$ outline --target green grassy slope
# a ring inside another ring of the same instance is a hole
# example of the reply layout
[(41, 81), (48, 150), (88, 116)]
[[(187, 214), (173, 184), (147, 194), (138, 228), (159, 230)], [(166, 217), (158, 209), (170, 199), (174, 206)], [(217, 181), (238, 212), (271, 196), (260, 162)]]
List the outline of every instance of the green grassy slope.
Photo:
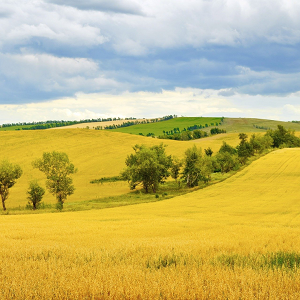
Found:
[[(210, 126), (205, 130), (209, 131), (209, 129), (216, 126), (211, 126), (211, 123), (219, 123), (221, 120), (221, 118), (207, 117), (179, 117), (174, 119), (173, 119), (156, 123), (152, 123), (135, 125), (127, 127), (110, 130), (113, 131), (134, 134), (139, 134), (141, 133), (145, 135), (149, 133), (153, 133), (156, 135), (154, 136), (163, 135), (163, 130), (168, 131), (173, 130), (173, 128), (178, 128), (181, 130), (190, 126), (196, 125), (200, 125), (205, 126), (206, 123)], [(278, 125), (282, 125), (286, 128), (288, 128), (296, 131), (300, 131), (300, 124), (296, 123), (262, 119), (252, 118), (224, 118), (224, 121), (220, 127), (220, 128), (225, 129), (228, 133), (253, 132), (264, 132), (268, 129), (276, 129)]]
[(163, 131), (169, 131), (175, 128), (179, 128), (181, 130), (190, 126), (196, 125), (200, 125), (205, 126), (207, 123), (210, 127), (212, 123), (220, 123), (222, 118), (210, 117), (180, 117), (169, 120), (155, 123), (142, 124), (121, 128), (111, 130), (126, 133), (137, 134), (141, 133), (145, 135), (149, 133), (153, 133), (157, 136), (159, 135), (163, 135)]
[[(286, 122), (281, 121), (271, 120), (252, 118), (225, 118), (223, 124), (222, 123), (222, 128), (226, 129), (228, 133), (233, 132), (263, 132), (270, 128), (271, 129), (276, 129), (277, 125), (281, 125), (288, 129), (291, 129), (296, 131), (300, 131), (300, 124), (298, 123)], [(253, 126), (256, 125), (260, 127), (265, 127), (260, 129)]]

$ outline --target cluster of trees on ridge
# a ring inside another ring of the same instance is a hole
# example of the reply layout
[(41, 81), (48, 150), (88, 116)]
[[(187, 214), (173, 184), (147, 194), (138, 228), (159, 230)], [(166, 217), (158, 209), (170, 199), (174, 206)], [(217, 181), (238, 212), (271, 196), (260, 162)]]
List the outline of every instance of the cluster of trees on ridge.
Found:
[[(201, 181), (207, 184), (211, 179), (211, 173), (218, 172), (226, 173), (232, 170), (237, 170), (246, 163), (248, 159), (256, 154), (259, 155), (273, 148), (300, 147), (300, 138), (296, 137), (294, 131), (288, 130), (279, 124), (277, 130), (269, 130), (264, 136), (253, 134), (248, 141), (248, 135), (244, 133), (239, 134), (240, 143), (237, 147), (233, 147), (224, 142), (223, 143), (216, 155), (212, 156), (213, 152), (210, 148), (205, 149), (203, 154), (202, 149), (195, 146), (186, 150), (185, 155), (183, 160), (167, 155), (165, 151), (166, 146), (162, 144), (149, 147), (142, 145), (137, 145), (133, 147), (135, 153), (127, 156), (125, 163), (127, 167), (121, 172), (121, 178), (128, 181), (131, 189), (135, 189), (137, 186), (141, 185), (147, 193), (151, 191), (155, 193), (162, 182), (163, 184), (170, 175), (179, 184), (184, 183), (191, 188), (197, 186)], [(70, 162), (67, 153), (54, 151), (52, 152), (44, 152), (42, 158), (36, 160), (32, 162), (32, 166), (40, 170), (46, 175), (46, 188), (57, 198), (56, 209), (61, 210), (67, 197), (73, 194), (75, 189), (72, 179), (70, 175), (76, 173), (78, 169)], [(3, 210), (6, 210), (5, 202), (8, 198), (10, 189), (22, 175), (22, 170), (19, 165), (13, 164), (4, 159), (0, 164), (0, 194), (2, 201)], [(28, 192), (28, 205), (33, 209), (38, 209), (45, 191), (36, 180), (30, 182)], [(99, 181), (110, 181), (112, 178), (103, 178)], [(119, 177), (114, 177), (113, 180), (119, 180)]]
[(121, 172), (121, 177), (128, 181), (130, 188), (134, 190), (137, 186), (141, 185), (147, 194), (151, 189), (155, 194), (160, 184), (164, 183), (169, 176), (176, 180), (178, 183), (183, 182), (189, 187), (197, 187), (200, 181), (207, 183), (211, 180), (211, 173), (218, 172), (226, 173), (232, 170), (237, 170), (243, 165), (245, 165), (248, 159), (256, 154), (259, 155), (273, 148), (296, 147), (300, 147), (300, 139), (294, 135), (294, 131), (287, 130), (282, 126), (278, 125), (278, 130), (269, 130), (264, 136), (253, 134), (248, 141), (248, 135), (244, 133), (239, 134), (240, 143), (237, 147), (233, 147), (224, 142), (223, 143), (216, 155), (212, 156), (213, 152), (210, 148), (205, 149), (204, 153), (194, 145), (192, 148), (187, 149), (183, 160), (167, 155), (165, 151), (165, 147), (162, 143), (158, 146), (147, 147), (143, 145), (137, 145), (133, 147), (135, 153), (127, 156), (125, 163), (127, 167)]

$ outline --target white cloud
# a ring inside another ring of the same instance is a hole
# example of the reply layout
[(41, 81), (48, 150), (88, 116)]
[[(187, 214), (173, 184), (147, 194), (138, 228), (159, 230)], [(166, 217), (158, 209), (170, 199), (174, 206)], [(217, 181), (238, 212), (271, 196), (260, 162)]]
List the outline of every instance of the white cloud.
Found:
[[(251, 117), (284, 120), (300, 119), (299, 93), (292, 94), (288, 97), (271, 97), (242, 95), (237, 93), (235, 95), (226, 97), (219, 95), (225, 90), (206, 90), (186, 88), (177, 88), (174, 90), (164, 90), (160, 93), (144, 92), (137, 92), (135, 93), (125, 92), (119, 95), (115, 95), (100, 93), (87, 94), (83, 93), (79, 93), (73, 98), (69, 98), (59, 99), (47, 102), (18, 105), (0, 105), (0, 117), (3, 123), (14, 122), (53, 120), (61, 119), (68, 120), (107, 117), (155, 117), (172, 114), (188, 116), (214, 116), (237, 117)], [(261, 106), (252, 106), (254, 102), (261, 103)]]
[(52, 55), (44, 54), (32, 54), (28, 53), (15, 55), (9, 54), (0, 54), (0, 64), (3, 75), (7, 78), (15, 80), (23, 85), (36, 86), (35, 88), (42, 91), (68, 91), (72, 92), (77, 91), (94, 91), (108, 88), (113, 89), (121, 85), (114, 80), (109, 78), (106, 78), (104, 73), (99, 68), (98, 64), (91, 59), (81, 58), (56, 57)]

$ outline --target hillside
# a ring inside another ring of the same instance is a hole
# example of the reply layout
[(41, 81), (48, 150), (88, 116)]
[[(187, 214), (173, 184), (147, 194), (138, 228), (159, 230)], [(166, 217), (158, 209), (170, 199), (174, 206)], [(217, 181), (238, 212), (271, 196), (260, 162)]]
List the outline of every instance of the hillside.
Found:
[(299, 299), (299, 274), (300, 225), (300, 192), (299, 185), (300, 149), (283, 149), (271, 153), (261, 158), (226, 181), (196, 192), (161, 202), (116, 208), (83, 212), (26, 216), (0, 216), (1, 222), (0, 239), (3, 246), (0, 252), (1, 261), (5, 261), (1, 268), (0, 277), (3, 298), (20, 299), (30, 298), (49, 299), (54, 294), (63, 299), (85, 298), (114, 299), (123, 297), (125, 299), (255, 299)]
[[(190, 126), (197, 125), (205, 126), (206, 123), (210, 127), (202, 129), (208, 131), (209, 131), (213, 124), (221, 122), (221, 118), (207, 117), (179, 117), (169, 120), (155, 123), (141, 124), (109, 130), (113, 131), (134, 134), (138, 135), (141, 133), (146, 136), (149, 133), (154, 133), (156, 136), (163, 135), (163, 131), (169, 131), (178, 128), (181, 130)], [(272, 120), (252, 118), (224, 118), (224, 121), (220, 127), (221, 129), (225, 129), (227, 133), (254, 132), (264, 132), (268, 129), (276, 129), (277, 125), (281, 125), (288, 129), (291, 129), (300, 132), (300, 123), (287, 122)], [(56, 129), (79, 128), (86, 128), (88, 125), (91, 130), (98, 126), (108, 126), (113, 124), (118, 125), (122, 124), (125, 120), (121, 121), (114, 121), (98, 123), (84, 123), (65, 127), (53, 128)]]
[[(24, 171), (24, 173), (17, 183), (11, 190), (11, 194), (6, 203), (8, 208), (20, 206), (25, 206), (27, 197), (26, 192), (29, 185), (29, 181), (35, 178), (39, 179), (43, 186), (45, 182), (45, 177), (40, 171), (33, 169), (31, 165), (32, 161), (42, 156), (43, 151), (62, 151), (67, 153), (70, 159), (78, 169), (78, 173), (73, 176), (76, 189), (75, 194), (70, 197), (67, 202), (81, 201), (100, 198), (128, 193), (129, 189), (127, 182), (114, 182), (101, 185), (90, 184), (90, 181), (96, 179), (107, 176), (114, 176), (119, 175), (120, 171), (125, 167), (125, 157), (132, 152), (132, 147), (136, 144), (154, 145), (163, 142), (168, 146), (166, 150), (168, 154), (170, 154), (182, 157), (186, 149), (192, 146), (192, 142), (181, 142), (161, 140), (134, 135), (130, 135), (116, 132), (79, 129), (59, 130), (23, 131), (11, 131), (1, 132), (0, 137), (0, 142), (2, 146), (0, 150), (0, 156), (7, 159), (12, 162), (20, 164)], [(211, 147), (214, 151), (218, 150), (222, 143), (223, 139), (234, 146), (238, 144), (238, 137), (236, 133), (216, 136), (208, 139), (197, 140), (197, 144), (203, 148)], [(55, 203), (55, 198), (46, 191), (44, 199), (44, 203)]]

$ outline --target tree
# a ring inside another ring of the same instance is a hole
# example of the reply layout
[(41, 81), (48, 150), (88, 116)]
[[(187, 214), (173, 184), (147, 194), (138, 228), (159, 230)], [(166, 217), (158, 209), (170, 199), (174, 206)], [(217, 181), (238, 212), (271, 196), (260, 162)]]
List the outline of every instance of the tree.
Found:
[(198, 185), (200, 180), (206, 182), (210, 180), (210, 175), (212, 171), (212, 163), (211, 158), (207, 156), (203, 157), (202, 154), (202, 149), (200, 148), (198, 149), (195, 145), (191, 148), (187, 149), (185, 153), (184, 166), (183, 174), (182, 178), (186, 181), (188, 187), (194, 187)]
[(209, 147), (206, 149), (204, 149), (206, 155), (210, 157), (212, 156), (213, 152), (211, 148)]
[[(171, 177), (177, 182), (179, 181), (177, 181), (178, 179), (180, 174), (180, 170), (182, 166), (182, 161), (175, 157), (173, 157), (171, 168)], [(180, 185), (180, 181), (178, 184)]]
[(223, 143), (219, 150), (219, 153), (229, 152), (227, 153), (231, 154), (236, 154), (237, 152), (237, 150), (233, 147), (228, 144), (224, 141), (223, 142)]
[(240, 143), (237, 147), (237, 149), (238, 157), (239, 157), (242, 164), (245, 164), (247, 160), (250, 156), (254, 155), (254, 151), (253, 147), (247, 140), (248, 136), (244, 133), (240, 133), (239, 135)]
[(226, 173), (232, 170), (240, 168), (239, 167), (239, 162), (238, 158), (236, 154), (231, 154), (228, 152), (218, 152), (216, 156), (215, 157), (216, 160), (221, 172), (224, 173)]
[(300, 140), (299, 138), (295, 136), (295, 132), (289, 129), (285, 129), (282, 125), (278, 125), (276, 130), (269, 130), (266, 135), (268, 135), (272, 137), (273, 141), (273, 145), (271, 145), (275, 148), (286, 147), (299, 147), (300, 145)]
[(0, 193), (2, 201), (3, 210), (5, 211), (6, 209), (5, 202), (7, 199), (9, 195), (9, 190), (16, 182), (16, 180), (20, 178), (22, 174), (22, 170), (20, 166), (16, 164), (13, 164), (6, 160), (3, 160), (0, 164)]
[(67, 197), (73, 194), (75, 190), (72, 179), (69, 175), (77, 172), (73, 164), (70, 162), (67, 154), (63, 152), (58, 152), (55, 151), (51, 152), (44, 152), (42, 158), (37, 160), (32, 163), (34, 168), (37, 168), (45, 174), (47, 179), (46, 182), (46, 186), (50, 193), (56, 196), (57, 202), (57, 208), (62, 209), (65, 201)]
[(45, 193), (45, 189), (40, 186), (37, 181), (31, 181), (29, 187), (28, 191), (27, 191), (29, 203), (27, 204), (32, 205), (34, 211), (35, 210), (38, 208), (41, 201)]
[(165, 152), (165, 147), (162, 143), (158, 146), (148, 147), (144, 145), (136, 145), (133, 147), (135, 154), (128, 155), (125, 162), (127, 167), (121, 174), (122, 177), (128, 181), (131, 189), (135, 189), (138, 185), (142, 185), (147, 194), (151, 188), (154, 193), (157, 189), (160, 183), (164, 183), (168, 176), (170, 175), (169, 170), (171, 166), (172, 162), (171, 156), (167, 156)]

